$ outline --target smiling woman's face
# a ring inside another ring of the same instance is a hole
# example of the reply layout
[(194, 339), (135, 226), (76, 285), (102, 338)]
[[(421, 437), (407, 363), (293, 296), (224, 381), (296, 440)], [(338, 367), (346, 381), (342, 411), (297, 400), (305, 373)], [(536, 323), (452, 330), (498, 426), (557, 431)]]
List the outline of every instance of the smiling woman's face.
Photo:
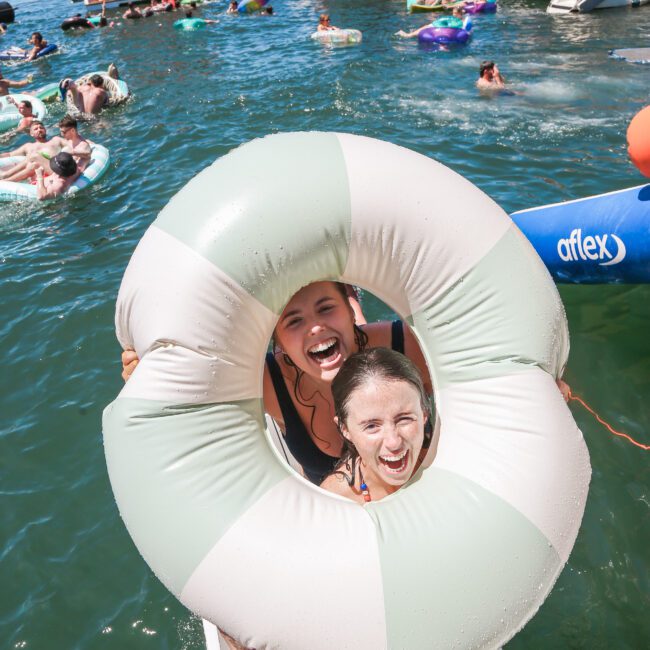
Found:
[(370, 377), (352, 392), (347, 402), (347, 416), (345, 422), (340, 422), (341, 432), (355, 447), (359, 455), (363, 476), (371, 491), (372, 486), (384, 488), (387, 493), (392, 493), (409, 480), (416, 465), (423, 443), (426, 417), (423, 411), (420, 394), (412, 384), (404, 380), (387, 379), (382, 377)]
[(275, 330), (275, 340), (278, 345), (290, 358), (297, 367), (315, 379), (330, 383), (346, 359), (357, 350), (354, 333), (354, 316), (348, 300), (344, 297), (336, 284), (332, 282), (316, 282), (302, 289), (292, 297), (282, 313)]

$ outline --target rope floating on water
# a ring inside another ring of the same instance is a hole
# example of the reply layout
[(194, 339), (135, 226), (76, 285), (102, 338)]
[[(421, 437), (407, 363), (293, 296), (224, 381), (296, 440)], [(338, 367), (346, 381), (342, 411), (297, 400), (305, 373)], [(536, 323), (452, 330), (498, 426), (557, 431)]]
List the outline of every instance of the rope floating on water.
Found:
[(626, 439), (635, 446), (645, 450), (650, 450), (650, 445), (640, 443), (628, 435), (622, 432), (616, 430), (599, 416), (582, 398), (574, 395), (569, 388), (568, 393), (569, 400), (575, 401), (582, 405), (583, 407), (595, 417), (597, 421), (607, 428), (612, 434)]

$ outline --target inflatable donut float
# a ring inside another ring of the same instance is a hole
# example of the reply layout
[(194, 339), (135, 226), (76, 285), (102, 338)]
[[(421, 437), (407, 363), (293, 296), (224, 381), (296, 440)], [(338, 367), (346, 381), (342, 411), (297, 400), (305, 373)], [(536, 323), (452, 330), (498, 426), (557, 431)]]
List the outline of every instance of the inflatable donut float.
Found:
[[(284, 133), (242, 145), (200, 173), (175, 195), (143, 236), (127, 268), (117, 300), (116, 327), (123, 348), (134, 348), (142, 361), (104, 416), (104, 437), (108, 471), (120, 513), (138, 549), (161, 581), (190, 609), (221, 628), (248, 648), (289, 650), (467, 648), (500, 647), (532, 617), (551, 590), (572, 549), (584, 510), (591, 473), (585, 442), (555, 384), (567, 360), (568, 338), (564, 308), (548, 272), (518, 228), (490, 198), (450, 169), (410, 150), (365, 137), (331, 133)], [(294, 293), (304, 285), (324, 278), (355, 284), (375, 293), (413, 326), (434, 379), (439, 437), (436, 459), (391, 497), (361, 505), (319, 489), (289, 468), (269, 441), (261, 399), (264, 356), (280, 312)]]

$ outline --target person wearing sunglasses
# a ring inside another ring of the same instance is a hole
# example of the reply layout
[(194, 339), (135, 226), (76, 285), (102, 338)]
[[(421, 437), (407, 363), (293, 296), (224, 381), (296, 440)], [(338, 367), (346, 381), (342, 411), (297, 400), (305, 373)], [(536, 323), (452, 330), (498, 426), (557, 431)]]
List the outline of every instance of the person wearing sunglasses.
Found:
[(330, 18), (328, 14), (322, 14), (319, 19), (319, 23), (316, 31), (325, 31), (338, 30), (339, 28), (331, 25)]

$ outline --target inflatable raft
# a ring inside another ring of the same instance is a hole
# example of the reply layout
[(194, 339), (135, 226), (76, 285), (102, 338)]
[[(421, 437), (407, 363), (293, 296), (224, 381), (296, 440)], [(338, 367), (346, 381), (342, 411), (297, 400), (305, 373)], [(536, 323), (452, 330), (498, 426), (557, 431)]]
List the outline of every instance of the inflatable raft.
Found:
[(556, 281), (562, 283), (650, 283), (650, 184), (590, 197), (514, 212), (511, 217), (533, 245)]
[(22, 118), (15, 105), (9, 101), (9, 97), (17, 103), (24, 101), (29, 101), (32, 105), (32, 111), (38, 120), (43, 120), (47, 114), (47, 110), (42, 100), (36, 96), (20, 93), (14, 93), (7, 96), (0, 97), (0, 133), (5, 132), (18, 126), (19, 123)]
[(317, 31), (311, 34), (312, 39), (321, 43), (330, 44), (356, 44), (362, 42), (362, 32), (354, 29), (337, 29), (335, 30), (331, 30)]
[[(96, 182), (105, 174), (110, 162), (109, 152), (104, 146), (91, 142), (91, 161), (79, 178), (70, 186), (63, 196), (70, 196), (75, 194)], [(27, 182), (13, 182), (0, 180), (0, 201), (6, 202), (15, 201), (38, 201), (35, 184)], [(8, 157), (0, 160), (0, 170), (21, 161), (24, 157)]]

